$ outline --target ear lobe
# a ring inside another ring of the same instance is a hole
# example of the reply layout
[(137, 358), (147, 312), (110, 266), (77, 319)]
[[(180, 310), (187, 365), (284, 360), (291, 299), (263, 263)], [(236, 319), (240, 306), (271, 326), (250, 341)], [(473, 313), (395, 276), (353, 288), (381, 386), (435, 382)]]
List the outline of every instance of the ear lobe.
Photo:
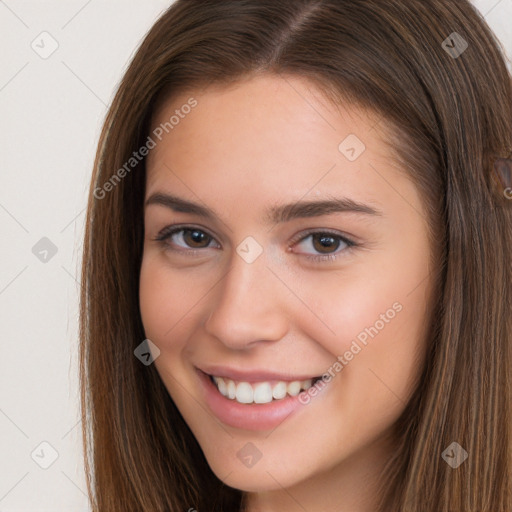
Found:
[(503, 192), (508, 199), (512, 199), (512, 158), (496, 158), (493, 165), (494, 173), (496, 179), (498, 183), (500, 189), (500, 193)]

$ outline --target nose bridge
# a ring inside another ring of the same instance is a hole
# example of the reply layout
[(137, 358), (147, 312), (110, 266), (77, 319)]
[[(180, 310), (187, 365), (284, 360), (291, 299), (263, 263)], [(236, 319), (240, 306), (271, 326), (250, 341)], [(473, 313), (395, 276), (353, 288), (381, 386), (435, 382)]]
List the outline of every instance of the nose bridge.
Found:
[[(233, 348), (242, 348), (257, 341), (264, 341), (277, 340), (283, 337), (287, 329), (287, 321), (282, 300), (284, 297), (279, 289), (279, 282), (267, 267), (268, 262), (264, 252), (253, 260), (245, 258), (243, 253), (233, 254), (230, 268), (218, 285), (211, 311), (205, 325), (208, 332), (225, 344)], [(237, 250), (243, 249), (243, 243)]]

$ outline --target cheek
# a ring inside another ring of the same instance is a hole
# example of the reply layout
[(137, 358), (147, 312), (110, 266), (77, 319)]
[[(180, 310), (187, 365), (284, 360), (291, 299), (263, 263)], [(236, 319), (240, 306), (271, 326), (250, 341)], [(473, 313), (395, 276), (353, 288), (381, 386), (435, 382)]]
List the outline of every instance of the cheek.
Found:
[(392, 273), (358, 275), (350, 270), (350, 275), (334, 277), (328, 276), (309, 282), (301, 282), (299, 293), (308, 310), (297, 316), (295, 320), (300, 323), (302, 332), (307, 332), (312, 339), (322, 343), (331, 354), (339, 355), (351, 349), (355, 340), (363, 347), (368, 346), (372, 340), (383, 340), (392, 337), (408, 337), (413, 343), (424, 328), (425, 307), (427, 303), (425, 286), (417, 286), (421, 278), (404, 276), (399, 280), (395, 279)]
[[(428, 324), (427, 307), (431, 299), (430, 281), (426, 278), (429, 273), (426, 245), (418, 244), (419, 250), (412, 252), (401, 246), (372, 257), (360, 265), (349, 266), (346, 270), (320, 275), (314, 280), (302, 279), (300, 283), (300, 295), (319, 319), (309, 315), (297, 318), (300, 330), (319, 343), (331, 354), (333, 363), (329, 368), (334, 375), (341, 375), (343, 391), (365, 400), (367, 405), (382, 410), (389, 406), (390, 401), (399, 405), (407, 401), (414, 387), (423, 362), (426, 344), (425, 334)], [(353, 402), (353, 411), (357, 410), (357, 403)]]
[(169, 292), (175, 289), (165, 287), (160, 278), (160, 272), (157, 271), (157, 267), (148, 262), (147, 258), (144, 256), (141, 267), (139, 291), (139, 303), (142, 322), (144, 327), (146, 336), (150, 339), (160, 339), (161, 333), (170, 327), (169, 323), (165, 320), (164, 309), (169, 297)]
[(141, 317), (146, 337), (156, 344), (160, 350), (160, 355), (155, 363), (169, 389), (174, 388), (172, 376), (185, 378), (186, 370), (189, 366), (189, 359), (197, 349), (194, 340), (194, 335), (205, 321), (206, 315), (210, 310), (207, 306), (211, 291), (220, 277), (215, 273), (197, 269), (179, 270), (172, 267), (158, 251), (148, 251), (143, 258), (140, 275), (139, 300)]
[(193, 318), (194, 305), (200, 300), (190, 292), (190, 288), (179, 273), (172, 271), (150, 252), (148, 256), (144, 256), (141, 268), (140, 277), (139, 300), (141, 317), (146, 337), (150, 339), (160, 350), (160, 354), (154, 363), (159, 374), (168, 391), (181, 409), (188, 407), (187, 396), (182, 396), (182, 383), (187, 381), (188, 377), (183, 358), (186, 350), (189, 337), (190, 322)]
[(166, 340), (175, 339), (174, 332), (181, 318), (192, 305), (193, 298), (189, 288), (186, 284), (181, 282), (178, 274), (169, 270), (151, 254), (144, 257), (141, 265), (139, 299), (141, 317), (146, 336), (159, 345), (161, 349)]

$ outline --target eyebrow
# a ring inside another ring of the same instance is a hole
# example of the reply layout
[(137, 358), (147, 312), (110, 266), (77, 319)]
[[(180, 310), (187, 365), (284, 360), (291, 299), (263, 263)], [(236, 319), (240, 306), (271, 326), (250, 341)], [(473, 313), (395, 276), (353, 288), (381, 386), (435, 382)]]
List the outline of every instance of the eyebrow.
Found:
[[(376, 216), (383, 216), (382, 211), (363, 203), (360, 203), (348, 198), (332, 198), (332, 199), (313, 201), (301, 201), (272, 207), (267, 211), (265, 221), (271, 224), (283, 223), (300, 218), (308, 218), (337, 213), (348, 212)], [(218, 216), (215, 211), (205, 206), (168, 194), (160, 192), (156, 192), (146, 200), (145, 205), (160, 205), (171, 209), (176, 212), (188, 213), (197, 215), (206, 219), (215, 220)]]

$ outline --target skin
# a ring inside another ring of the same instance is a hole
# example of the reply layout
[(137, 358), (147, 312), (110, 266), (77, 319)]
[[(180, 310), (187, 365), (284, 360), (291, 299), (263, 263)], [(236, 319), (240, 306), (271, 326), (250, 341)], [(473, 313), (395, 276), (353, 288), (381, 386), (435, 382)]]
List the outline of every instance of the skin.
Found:
[[(154, 363), (165, 385), (202, 448), (213, 472), (229, 486), (246, 491), (249, 511), (339, 511), (362, 512), (375, 510), (376, 482), (394, 447), (389, 432), (411, 396), (424, 361), (426, 325), (431, 289), (426, 217), (417, 189), (392, 159), (385, 137), (385, 122), (353, 105), (333, 106), (306, 78), (260, 75), (231, 85), (194, 91), (165, 102), (152, 118), (154, 127), (165, 121), (192, 96), (199, 103), (150, 152), (147, 162), (146, 198), (159, 191), (211, 207), (218, 215), (213, 221), (155, 204), (144, 207), (145, 239), (140, 279), (140, 308), (146, 334), (162, 351)], [(193, 367), (210, 362), (242, 368), (260, 368), (321, 376), (348, 349), (358, 334), (374, 324), (396, 301), (403, 307), (333, 379), (317, 397), (273, 430), (261, 432), (236, 429), (223, 424), (206, 408)], [(264, 214), (271, 205), (343, 196), (381, 210), (379, 217), (344, 211), (269, 225)], [(324, 251), (338, 255), (334, 261), (311, 261), (307, 256), (322, 254), (322, 246), (304, 231), (331, 230), (360, 244), (351, 249), (338, 240)], [(178, 234), (164, 242), (154, 240), (167, 225), (184, 223), (209, 234), (202, 243)], [(355, 134), (367, 147), (355, 161), (349, 161), (337, 148), (348, 134)], [(263, 252), (251, 265), (237, 254), (236, 247), (249, 235), (261, 245)], [(236, 453), (251, 441), (263, 455), (251, 469), (242, 464)], [(187, 247), (199, 247), (195, 256), (187, 252)]]

